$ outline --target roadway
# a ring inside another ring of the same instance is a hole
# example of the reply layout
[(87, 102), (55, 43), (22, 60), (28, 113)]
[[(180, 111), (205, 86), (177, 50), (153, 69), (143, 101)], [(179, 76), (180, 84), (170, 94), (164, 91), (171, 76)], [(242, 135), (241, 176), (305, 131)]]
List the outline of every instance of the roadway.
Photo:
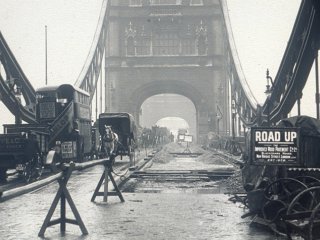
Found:
[[(135, 171), (136, 176), (132, 175), (120, 185), (125, 202), (121, 202), (117, 196), (108, 196), (108, 202), (103, 202), (102, 197), (98, 196), (94, 202), (90, 201), (94, 190), (103, 171), (103, 166), (99, 165), (82, 171), (75, 171), (69, 181), (67, 187), (88, 231), (88, 235), (82, 235), (80, 228), (74, 225), (67, 224), (65, 235), (61, 234), (58, 226), (49, 227), (45, 233), (45, 239), (131, 239), (182, 239), (234, 239), (238, 240), (257, 239), (270, 240), (275, 238), (270, 233), (251, 228), (248, 224), (250, 220), (241, 218), (245, 211), (242, 206), (228, 201), (230, 196), (225, 194), (226, 190), (222, 180), (210, 178), (214, 172), (236, 170), (234, 166), (211, 152), (198, 149), (202, 155), (190, 157), (170, 154), (174, 149), (175, 153), (184, 149), (180, 147), (172, 146), (159, 152), (149, 161), (144, 159), (145, 155), (141, 153), (136, 165), (141, 167), (139, 171)], [(38, 233), (58, 188), (58, 184), (54, 182), (33, 192), (20, 196), (0, 204), (0, 239), (38, 239)], [(174, 175), (162, 174), (166, 172), (173, 172), (188, 173), (190, 179)], [(67, 217), (73, 219), (71, 211), (67, 207)], [(59, 217), (59, 211), (54, 212), (54, 218)], [(119, 180), (126, 178), (114, 177)], [(131, 170), (126, 176), (130, 176)]]

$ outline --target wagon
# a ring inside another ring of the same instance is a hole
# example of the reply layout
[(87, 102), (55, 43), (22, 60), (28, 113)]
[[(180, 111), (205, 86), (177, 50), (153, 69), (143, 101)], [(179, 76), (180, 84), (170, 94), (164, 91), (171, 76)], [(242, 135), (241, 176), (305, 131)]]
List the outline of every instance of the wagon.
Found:
[(116, 157), (117, 156), (121, 156), (121, 160), (123, 156), (129, 156), (130, 160), (130, 163), (132, 163), (136, 146), (136, 127), (134, 119), (132, 115), (128, 113), (103, 113), (99, 115), (99, 131), (102, 138), (105, 130), (105, 126), (110, 126), (114, 132), (118, 135), (117, 145), (114, 153)]
[(48, 149), (49, 134), (44, 131), (39, 126), (27, 127), (23, 127), (27, 125), (18, 126), (14, 125), (5, 125), (5, 134), (0, 134), (0, 177), (1, 181), (6, 180), (6, 171), (9, 169), (16, 169), (17, 172), (22, 174), (26, 182), (37, 180), (41, 176), (43, 165)]

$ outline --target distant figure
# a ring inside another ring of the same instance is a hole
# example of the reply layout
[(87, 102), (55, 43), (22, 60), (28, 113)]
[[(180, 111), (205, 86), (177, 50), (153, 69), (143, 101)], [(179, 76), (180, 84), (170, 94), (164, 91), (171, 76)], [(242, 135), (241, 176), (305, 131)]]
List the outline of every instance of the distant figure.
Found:
[(170, 137), (169, 135), (170, 142), (174, 142), (174, 134), (173, 136), (172, 132), (170, 132)]

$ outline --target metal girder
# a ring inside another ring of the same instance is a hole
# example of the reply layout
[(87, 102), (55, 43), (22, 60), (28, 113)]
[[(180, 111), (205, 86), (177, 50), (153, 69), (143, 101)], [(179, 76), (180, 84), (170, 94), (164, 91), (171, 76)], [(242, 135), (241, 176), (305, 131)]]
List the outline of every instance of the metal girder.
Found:
[(29, 123), (36, 123), (35, 117), (35, 113), (33, 111), (29, 111), (28, 108), (25, 108), (13, 93), (10, 91), (1, 75), (0, 76), (0, 94), (2, 102), (6, 105), (10, 112), (17, 117)]
[[(6, 78), (4, 79), (0, 73), (0, 91), (1, 99), (3, 102), (12, 113), (13, 114), (26, 122), (31, 123), (36, 123), (35, 113), (35, 109), (36, 97), (35, 91), (30, 82), (25, 75), (10, 49), (3, 36), (0, 31), (0, 61), (5, 71)], [(24, 102), (20, 101), (19, 97), (23, 97)]]
[(272, 88), (271, 96), (267, 98), (262, 108), (257, 104), (245, 80), (233, 41), (233, 39), (225, 1), (221, 0), (222, 4), (229, 42), (229, 52), (230, 56), (228, 59), (230, 67), (229, 76), (231, 87), (232, 100), (234, 101), (236, 110), (242, 122), (246, 125), (261, 124), (263, 115), (268, 117), (274, 123), (287, 116), (293, 107), (296, 101), (301, 98), (303, 89), (308, 78), (309, 73), (312, 67), (314, 59), (319, 49), (320, 33), (318, 29), (320, 24), (319, 1), (303, 0), (302, 2), (284, 55)]
[(90, 103), (91, 103), (97, 87), (97, 83), (101, 72), (102, 64), (103, 57), (105, 52), (107, 37), (107, 32), (109, 9), (110, 1), (104, 0), (101, 10), (97, 28), (92, 45), (85, 63), (79, 76), (75, 83), (76, 86), (86, 91), (90, 94)]
[(319, 28), (320, 20), (319, 7), (315, 6), (316, 1), (303, 0), (300, 7), (292, 32), (279, 69), (275, 79), (270, 98), (266, 100), (263, 107), (263, 111), (265, 114), (270, 113), (270, 121), (274, 123), (287, 116), (293, 107), (296, 101), (301, 98), (303, 89), (308, 78), (309, 73), (312, 67), (314, 59), (319, 48), (319, 43), (320, 35)]

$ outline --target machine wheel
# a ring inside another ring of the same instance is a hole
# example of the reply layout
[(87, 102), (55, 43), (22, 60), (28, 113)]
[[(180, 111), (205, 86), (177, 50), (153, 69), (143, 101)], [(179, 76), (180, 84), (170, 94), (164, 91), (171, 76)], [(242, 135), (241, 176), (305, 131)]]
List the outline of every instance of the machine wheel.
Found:
[(313, 209), (318, 205), (320, 204), (320, 186), (314, 186), (316, 187), (311, 187), (304, 190), (299, 193), (290, 203), (287, 210), (287, 214), (290, 214), (294, 212), (298, 212), (309, 211)]
[(315, 239), (319, 239), (320, 235), (319, 225), (320, 219), (320, 204), (318, 204), (313, 210), (310, 219), (308, 233), (308, 237), (310, 240)]
[(314, 177), (310, 176), (299, 176), (295, 178), (308, 186), (308, 187), (319, 186), (320, 186), (320, 180)]
[(43, 169), (43, 165), (42, 160), (39, 154), (38, 153), (34, 155), (34, 156), (30, 161), (25, 163), (24, 168), (22, 173), (24, 180), (28, 183), (32, 181), (38, 180), (42, 174)]
[[(306, 239), (312, 240), (313, 239), (319, 239), (320, 235), (319, 227), (320, 219), (320, 203), (319, 199), (320, 193), (320, 186), (314, 186), (316, 187), (311, 187), (300, 192), (292, 201), (289, 205), (287, 209), (286, 215), (295, 214), (297, 215), (296, 219), (292, 219), (299, 223), (306, 223), (305, 227), (301, 229), (301, 231), (297, 233), (301, 235)], [(290, 228), (287, 228), (287, 235), (288, 239), (291, 239), (292, 231)], [(308, 213), (311, 213), (309, 217)]]
[(264, 218), (265, 219), (269, 222), (275, 222), (282, 218), (280, 217), (283, 215), (284, 215), (287, 208), (287, 204), (285, 202), (278, 200), (272, 200), (265, 203), (262, 209), (262, 213)]
[(269, 201), (274, 200), (280, 200), (288, 204), (289, 204), (294, 197), (299, 193), (305, 189), (307, 189), (307, 186), (299, 180), (291, 178), (281, 178), (277, 180), (268, 185), (265, 189), (265, 198), (269, 200)]

